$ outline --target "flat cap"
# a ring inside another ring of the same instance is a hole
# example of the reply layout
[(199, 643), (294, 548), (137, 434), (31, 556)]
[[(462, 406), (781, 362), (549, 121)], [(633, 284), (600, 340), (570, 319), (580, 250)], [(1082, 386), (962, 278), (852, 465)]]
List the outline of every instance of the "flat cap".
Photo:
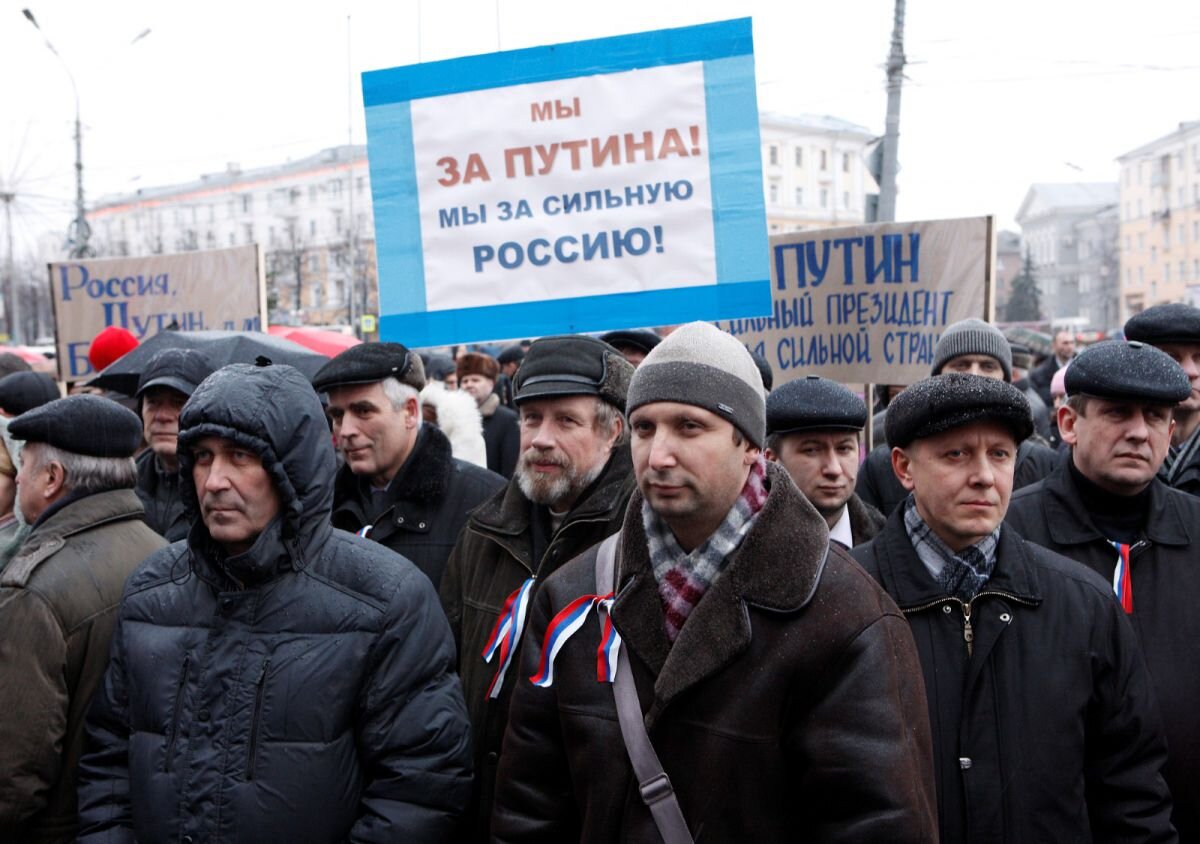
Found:
[(601, 340), (618, 349), (622, 347), (631, 347), (647, 354), (660, 343), (662, 338), (652, 331), (644, 329), (613, 330), (600, 336)]
[(141, 420), (135, 413), (114, 401), (94, 394), (80, 394), (57, 399), (27, 412), (10, 421), (8, 430), (13, 438), (35, 443), (44, 443), (67, 452), (96, 457), (132, 457), (141, 445), (143, 429)]
[(1027, 370), (1031, 369), (1034, 364), (1034, 355), (1032, 350), (1027, 345), (1009, 340), (1011, 355), (1012, 365)]
[(982, 421), (996, 422), (1008, 427), (1017, 443), (1024, 441), (1033, 431), (1033, 421), (1029, 403), (1024, 394), (1009, 383), (998, 379), (963, 373), (948, 373), (924, 379), (910, 386), (897, 396), (889, 405), (886, 418), (887, 441), (891, 446), (905, 448), (914, 441), (939, 434), (966, 425)]
[(594, 395), (623, 411), (625, 407), (630, 380), (635, 368), (614, 348), (601, 340), (584, 335), (563, 335), (542, 338), (533, 342), (514, 377), (514, 404), (534, 399), (576, 395)]
[(523, 359), (525, 355), (525, 349), (520, 345), (511, 345), (502, 350), (497, 357), (498, 364), (505, 365), (511, 363), (520, 363)]
[(390, 342), (367, 342), (349, 348), (340, 353), (321, 368), (312, 379), (313, 388), (319, 392), (326, 392), (333, 387), (374, 383), (393, 377), (419, 391), (426, 383), (424, 368), (419, 356), (401, 344)]
[(140, 397), (148, 390), (154, 387), (168, 387), (190, 397), (200, 383), (212, 373), (213, 367), (203, 354), (193, 349), (176, 349), (164, 349), (154, 356), (140, 376), (135, 396)]
[(1138, 341), (1114, 341), (1097, 343), (1083, 350), (1072, 360), (1065, 374), (1064, 383), (1067, 397), (1081, 394), (1104, 399), (1138, 401), (1174, 405), (1188, 398), (1191, 391), (1189, 378), (1181, 366), (1167, 354), (1151, 345)]
[(29, 371), (17, 371), (0, 378), (0, 408), (12, 416), (17, 416), (59, 398), (60, 393), (54, 379), (44, 373)]
[(1167, 343), (1200, 343), (1200, 309), (1183, 303), (1171, 303), (1153, 306), (1130, 318), (1123, 327), (1126, 339), (1154, 344)]
[(814, 430), (835, 430), (858, 431), (865, 427), (868, 409), (862, 399), (839, 383), (816, 375), (809, 375), (804, 378), (787, 382), (769, 394), (766, 401), (766, 429), (768, 435)]

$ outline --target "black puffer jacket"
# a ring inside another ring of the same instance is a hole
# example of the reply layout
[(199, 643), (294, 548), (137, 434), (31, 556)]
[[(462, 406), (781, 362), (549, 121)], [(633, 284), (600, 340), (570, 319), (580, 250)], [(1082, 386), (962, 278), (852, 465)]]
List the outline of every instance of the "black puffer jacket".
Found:
[(186, 538), (190, 526), (180, 494), (178, 475), (166, 472), (160, 466), (152, 449), (146, 449), (136, 458), (137, 482), (136, 492), (145, 509), (144, 521), (153, 530), (171, 542)]
[(368, 480), (353, 474), (347, 465), (337, 473), (333, 522), (336, 527), (355, 533), (370, 524), (369, 538), (406, 557), (428, 576), (435, 586), (440, 583), (446, 560), (465, 526), (470, 512), (506, 485), (505, 479), (492, 471), (454, 458), (447, 438), (435, 425), (422, 425), (412, 452), (388, 487), (387, 499), (382, 512), (372, 513), (378, 505), (373, 501)]
[(329, 526), (335, 461), (325, 421), (307, 378), (290, 368), (235, 365), (216, 372), (196, 391), (181, 415), (181, 487), (189, 513), (197, 512), (189, 445), (206, 436), (221, 436), (259, 454), (282, 500), (282, 511), (246, 553), (226, 558), (197, 518), (187, 539), (151, 556), (128, 580), (123, 598), (108, 672), (89, 718), (89, 747), (80, 769), (81, 841), (230, 842), (434, 841), (448, 839), (470, 794), (469, 736), (464, 704), (455, 674), (452, 637), (431, 584), (414, 566), (385, 548)]

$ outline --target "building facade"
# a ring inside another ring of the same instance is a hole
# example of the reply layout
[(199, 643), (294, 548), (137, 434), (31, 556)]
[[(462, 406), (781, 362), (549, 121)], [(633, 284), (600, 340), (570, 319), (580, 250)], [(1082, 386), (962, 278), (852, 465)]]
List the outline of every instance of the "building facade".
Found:
[(1015, 232), (1003, 230), (997, 233), (996, 263), (994, 277), (995, 286), (994, 293), (996, 319), (1003, 321), (1011, 291), (1012, 280), (1021, 272), (1022, 258), (1020, 235)]
[(1182, 123), (1172, 132), (1117, 158), (1120, 168), (1120, 253), (1121, 257), (1120, 300), (1122, 317), (1126, 318), (1152, 305), (1165, 302), (1189, 302), (1200, 307), (1200, 124), (1200, 120)]
[(866, 167), (867, 149), (876, 138), (865, 128), (835, 117), (807, 115), (795, 117), (764, 112), (759, 118), (766, 213), (769, 234), (862, 223), (865, 219), (865, 197), (868, 190), (876, 190)]
[(1064, 321), (1095, 331), (1108, 331), (1120, 326), (1118, 266), (1118, 187), (1116, 183), (1039, 183), (1031, 186), (1016, 216), (1021, 232), (1021, 253), (1030, 255), (1041, 294), (1043, 316), (1052, 321)]
[(232, 163), (224, 172), (203, 175), (193, 182), (143, 190), (98, 201), (88, 214), (93, 230), (92, 244), (100, 257), (182, 252), (257, 243), (263, 248), (271, 324), (347, 325), (354, 314), (378, 313), (373, 220), (365, 146), (345, 146), (331, 148), (297, 161), (244, 171)]

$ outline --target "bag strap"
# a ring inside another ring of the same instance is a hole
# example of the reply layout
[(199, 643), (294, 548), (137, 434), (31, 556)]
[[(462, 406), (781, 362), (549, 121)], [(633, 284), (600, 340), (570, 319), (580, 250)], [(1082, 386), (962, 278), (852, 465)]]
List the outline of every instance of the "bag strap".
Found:
[[(692, 839), (671, 783), (653, 747), (645, 727), (644, 719), (629, 665), (629, 657), (626, 646), (622, 641), (618, 654), (616, 674), (613, 689), (619, 723), (627, 753), (639, 784), (639, 792), (666, 844), (692, 844)], [(615, 554), (620, 532), (603, 540), (598, 550), (596, 562), (596, 594), (615, 592)]]

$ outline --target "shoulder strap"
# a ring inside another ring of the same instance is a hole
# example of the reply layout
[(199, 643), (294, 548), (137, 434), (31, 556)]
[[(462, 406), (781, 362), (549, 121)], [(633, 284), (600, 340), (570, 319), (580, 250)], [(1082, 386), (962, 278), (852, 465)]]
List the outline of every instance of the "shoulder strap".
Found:
[[(629, 665), (628, 649), (621, 643), (613, 689), (622, 737), (638, 783), (641, 797), (649, 809), (665, 844), (691, 844), (692, 839), (670, 781), (655, 751), (645, 728), (644, 719)], [(615, 550), (621, 534), (619, 532), (604, 540), (599, 547), (596, 560), (596, 592), (602, 595), (615, 591)]]

